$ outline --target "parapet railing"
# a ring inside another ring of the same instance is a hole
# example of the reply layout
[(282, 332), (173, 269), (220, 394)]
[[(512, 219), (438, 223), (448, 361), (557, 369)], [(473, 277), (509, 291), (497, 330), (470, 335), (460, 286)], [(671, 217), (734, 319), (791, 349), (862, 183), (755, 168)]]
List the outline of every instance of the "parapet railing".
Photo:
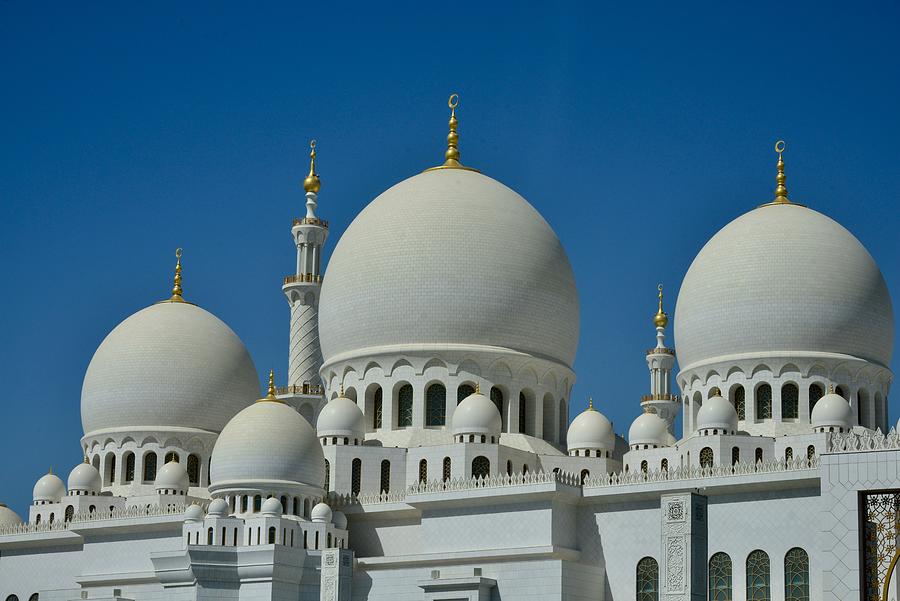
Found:
[(309, 273), (299, 274), (285, 276), (283, 279), (283, 285), (286, 285), (296, 283), (321, 283), (322, 279), (321, 275), (316, 275)]
[[(133, 519), (181, 514), (185, 512), (187, 505), (181, 503), (162, 506), (153, 505), (145, 507), (136, 506), (114, 509), (110, 511), (79, 512), (75, 514), (69, 520), (61, 519), (51, 522), (46, 521), (39, 524), (30, 524), (26, 523), (15, 525), (0, 527), (0, 536), (46, 532), (54, 532), (68, 530), (74, 525), (92, 522), (120, 519)], [(200, 503), (202, 508), (208, 503)]]
[(302, 218), (294, 218), (292, 222), (292, 226), (303, 225), (317, 225), (327, 229), (328, 227), (328, 221), (317, 218), (304, 217)]
[(675, 356), (675, 349), (670, 348), (666, 347), (654, 347), (646, 351), (646, 355), (657, 354), (665, 354)]
[(867, 430), (862, 433), (853, 432), (841, 433), (829, 433), (827, 445), (828, 451), (832, 453), (849, 452), (863, 452), (883, 450), (900, 450), (900, 434), (892, 427), (887, 434), (882, 433), (880, 428), (873, 431)]
[(324, 387), (320, 385), (312, 385), (308, 383), (304, 383), (300, 385), (289, 385), (280, 387), (276, 387), (276, 395), (291, 394), (322, 395), (325, 393)]

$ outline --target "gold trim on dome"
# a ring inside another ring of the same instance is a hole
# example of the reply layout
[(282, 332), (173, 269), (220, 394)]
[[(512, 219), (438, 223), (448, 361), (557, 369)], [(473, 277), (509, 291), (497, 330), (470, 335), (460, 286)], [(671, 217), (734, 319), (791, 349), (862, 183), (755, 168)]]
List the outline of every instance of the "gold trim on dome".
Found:
[(316, 147), (317, 141), (314, 139), (310, 141), (310, 168), (309, 173), (305, 179), (303, 185), (305, 191), (317, 194), (319, 191), (321, 186), (321, 182), (317, 173), (316, 172)]
[(424, 171), (431, 171), (445, 169), (461, 169), (476, 172), (480, 172), (473, 168), (462, 165), (460, 161), (460, 153), (458, 147), (459, 136), (457, 132), (458, 122), (455, 114), (455, 110), (458, 106), (459, 102), (459, 95), (453, 92), (448, 100), (448, 106), (451, 110), (451, 115), (449, 121), (449, 132), (447, 138), (447, 142), (448, 146), (445, 152), (445, 160), (442, 165), (429, 168)]

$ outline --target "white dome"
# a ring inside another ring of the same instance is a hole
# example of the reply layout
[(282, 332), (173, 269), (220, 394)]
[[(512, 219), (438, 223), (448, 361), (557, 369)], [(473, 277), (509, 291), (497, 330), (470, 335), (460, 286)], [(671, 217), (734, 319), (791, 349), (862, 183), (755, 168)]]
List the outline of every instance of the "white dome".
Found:
[(566, 441), (568, 450), (585, 449), (613, 450), (615, 443), (615, 436), (611, 422), (601, 413), (589, 407), (574, 419), (568, 429)]
[(263, 502), (261, 509), (261, 513), (274, 516), (281, 516), (283, 513), (283, 508), (278, 498), (274, 497), (270, 497)]
[(279, 401), (259, 401), (241, 411), (224, 428), (216, 441), (211, 458), (210, 491), (229, 489), (257, 489), (263, 492), (295, 487), (299, 483), (322, 489), (324, 483), (324, 455), (312, 426), (293, 408)]
[(154, 485), (156, 490), (163, 489), (181, 491), (187, 491), (189, 487), (189, 476), (183, 465), (176, 461), (169, 461), (158, 471)]
[(223, 499), (219, 498), (211, 501), (208, 507), (208, 511), (207, 512), (209, 516), (218, 517), (227, 517), (229, 512), (228, 503)]
[(196, 522), (201, 521), (204, 517), (204, 513), (202, 507), (196, 504), (192, 504), (185, 510), (184, 519), (187, 522)]
[(33, 500), (36, 502), (40, 501), (45, 502), (56, 502), (60, 501), (62, 497), (66, 496), (66, 487), (62, 480), (56, 475), (52, 473), (48, 473), (40, 478), (33, 487)]
[(527, 201), (511, 189), (484, 175), (460, 169), (444, 169), (422, 173), (396, 184), (372, 201), (351, 223), (333, 251), (322, 286), (319, 313), (319, 332), (324, 362), (371, 354), (373, 347), (402, 351), (503, 348), (553, 360), (571, 368), (577, 347), (579, 330), (579, 303), (574, 277), (566, 253), (552, 228)]
[(629, 430), (628, 441), (629, 445), (646, 445), (667, 446), (668, 438), (667, 423), (655, 413), (648, 412), (642, 414), (635, 419)]
[(0, 528), (22, 524), (23, 522), (19, 515), (10, 509), (4, 504), (0, 503)]
[(733, 405), (719, 394), (718, 394), (705, 401), (698, 411), (696, 420), (698, 430), (709, 429), (714, 429), (723, 430), (722, 434), (736, 432), (738, 427), (738, 415)]
[(676, 346), (682, 371), (737, 355), (755, 355), (823, 353), (852, 356), (887, 366), (891, 360), (894, 328), (891, 301), (884, 278), (869, 253), (851, 233), (827, 216), (794, 204), (765, 206), (748, 212), (725, 226), (704, 246), (688, 270), (679, 292), (674, 321)]
[(345, 514), (340, 511), (333, 511), (332, 521), (334, 525), (337, 529), (343, 530), (347, 530), (348, 521)]
[(71, 470), (69, 475), (67, 488), (70, 493), (74, 491), (85, 492), (92, 494), (99, 494), (102, 486), (102, 479), (98, 470), (92, 465), (88, 463), (81, 463)]
[(364, 415), (357, 403), (350, 399), (342, 396), (328, 401), (322, 409), (316, 422), (317, 434), (321, 436), (334, 436), (356, 438), (364, 438), (366, 428)]
[(823, 428), (834, 427), (848, 429), (852, 427), (853, 421), (853, 412), (848, 402), (841, 396), (833, 392), (829, 392), (818, 400), (814, 406), (811, 415), (811, 423), (814, 428)]
[(465, 398), (454, 410), (452, 418), (452, 435), (469, 434), (482, 434), (490, 436), (499, 436), (502, 429), (502, 418), (495, 404), (485, 395), (478, 393), (473, 393)]
[(333, 518), (333, 514), (331, 508), (323, 502), (316, 504), (311, 511), (311, 521), (315, 522), (330, 523)]
[(187, 303), (163, 302), (146, 308), (125, 319), (103, 341), (92, 358), (84, 379), (81, 410), (84, 433), (110, 429), (147, 429), (173, 427), (187, 427), (217, 432), (239, 411), (259, 396), (258, 374), (243, 343), (225, 323), (203, 309)]

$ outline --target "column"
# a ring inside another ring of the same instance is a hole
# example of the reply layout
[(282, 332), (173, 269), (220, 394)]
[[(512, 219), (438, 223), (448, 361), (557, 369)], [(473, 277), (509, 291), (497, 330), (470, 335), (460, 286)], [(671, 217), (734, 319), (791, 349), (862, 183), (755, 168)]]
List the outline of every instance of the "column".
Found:
[(661, 496), (661, 547), (659, 567), (660, 571), (660, 600), (665, 601), (706, 601), (708, 581), (707, 564), (707, 540), (708, 534), (706, 497), (693, 493), (679, 493)]

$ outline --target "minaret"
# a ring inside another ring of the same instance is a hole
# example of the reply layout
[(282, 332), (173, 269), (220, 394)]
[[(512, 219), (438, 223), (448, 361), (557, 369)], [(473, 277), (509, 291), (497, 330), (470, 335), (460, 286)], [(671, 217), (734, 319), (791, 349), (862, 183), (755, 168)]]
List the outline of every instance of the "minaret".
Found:
[(663, 310), (663, 287), (660, 283), (658, 287), (658, 310), (652, 319), (657, 332), (656, 336), (657, 342), (656, 346), (647, 351), (646, 358), (650, 374), (650, 394), (642, 397), (641, 402), (643, 410), (655, 412), (667, 423), (669, 432), (674, 435), (674, 422), (679, 409), (678, 397), (672, 393), (671, 384), (671, 375), (675, 361), (675, 350), (665, 346), (665, 328), (668, 323), (668, 316)]
[(310, 171), (303, 184), (306, 195), (306, 217), (294, 219), (291, 232), (297, 251), (296, 273), (284, 278), (282, 289), (291, 308), (288, 387), (279, 393), (308, 398), (297, 398), (291, 403), (301, 410), (305, 400), (312, 402), (313, 409), (317, 410), (323, 394), (319, 373), (322, 362), (318, 333), (318, 304), (322, 279), (321, 252), (328, 235), (328, 223), (316, 216), (317, 198), (321, 185), (316, 169), (316, 141), (310, 141)]

